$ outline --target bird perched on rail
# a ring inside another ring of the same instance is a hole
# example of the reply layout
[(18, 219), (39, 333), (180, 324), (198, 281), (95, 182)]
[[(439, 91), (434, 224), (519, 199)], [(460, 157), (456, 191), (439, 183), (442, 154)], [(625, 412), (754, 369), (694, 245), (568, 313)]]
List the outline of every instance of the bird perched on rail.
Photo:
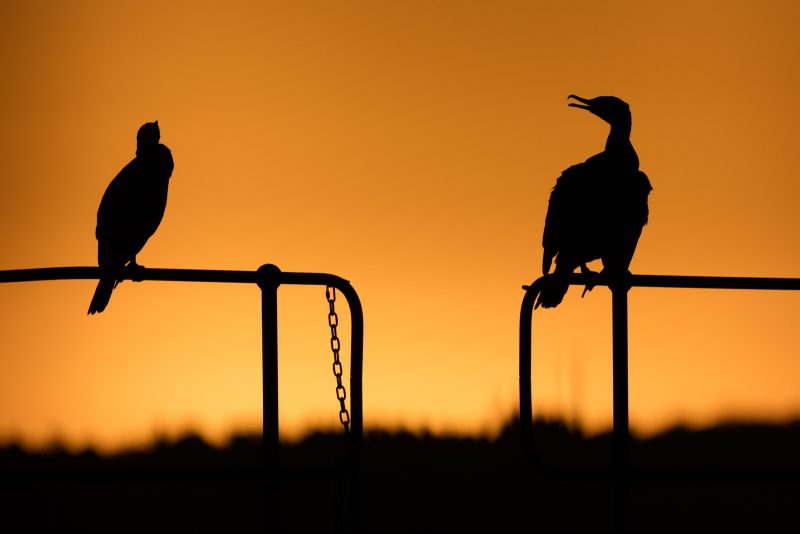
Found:
[[(590, 99), (569, 95), (569, 106), (587, 110), (609, 124), (610, 130), (604, 150), (581, 163), (570, 167), (561, 174), (551, 192), (542, 240), (543, 249), (542, 272), (544, 276), (536, 289), (538, 293), (535, 307), (553, 308), (561, 302), (568, 289), (570, 276), (577, 267), (584, 273), (591, 273), (586, 264), (597, 259), (602, 259), (603, 269), (600, 275), (609, 280), (629, 273), (628, 269), (643, 228), (649, 219), (648, 196), (652, 189), (649, 179), (639, 168), (639, 160), (630, 140), (632, 121), (628, 104), (615, 96), (602, 96)], [(594, 285), (589, 283), (584, 291), (590, 290)], [(549, 274), (554, 259), (556, 268)]]
[(171, 151), (164, 145), (159, 143), (160, 133), (158, 121), (143, 124), (138, 131), (136, 157), (125, 166), (110, 183), (103, 196), (97, 214), (96, 236), (98, 243), (98, 259), (100, 278), (88, 310), (88, 314), (100, 313), (106, 308), (114, 288), (124, 278), (126, 267), (134, 280), (136, 269), (143, 268), (136, 263), (136, 256), (159, 226), (165, 212), (169, 182), (174, 166)]

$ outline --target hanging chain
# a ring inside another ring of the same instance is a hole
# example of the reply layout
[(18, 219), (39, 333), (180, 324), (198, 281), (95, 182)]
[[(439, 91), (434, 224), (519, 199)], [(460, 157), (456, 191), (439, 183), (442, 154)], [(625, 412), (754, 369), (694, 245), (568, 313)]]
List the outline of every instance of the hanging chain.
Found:
[(342, 383), (342, 365), (339, 358), (340, 345), (340, 341), (337, 334), (338, 320), (338, 316), (335, 310), (335, 306), (336, 292), (334, 287), (326, 286), (326, 297), (329, 304), (329, 310), (328, 321), (331, 332), (331, 339), (330, 344), (333, 355), (333, 364), (332, 369), (337, 382), (336, 395), (340, 405), (339, 419), (344, 428), (346, 434), (349, 433), (350, 416), (345, 404), (346, 394), (346, 390)]

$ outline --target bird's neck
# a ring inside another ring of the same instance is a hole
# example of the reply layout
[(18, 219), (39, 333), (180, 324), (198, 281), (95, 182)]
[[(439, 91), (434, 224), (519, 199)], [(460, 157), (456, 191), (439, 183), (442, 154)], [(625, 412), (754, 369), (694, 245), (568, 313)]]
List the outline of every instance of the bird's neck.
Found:
[(617, 147), (621, 147), (626, 145), (630, 145), (631, 125), (631, 121), (623, 121), (612, 124), (610, 130), (606, 145), (607, 150)]
[(138, 157), (147, 157), (151, 155), (155, 152), (157, 145), (151, 145), (141, 145), (137, 146), (136, 155)]
[(606, 144), (605, 152), (616, 159), (618, 158), (626, 167), (631, 165), (634, 169), (638, 169), (638, 158), (630, 140), (631, 130), (631, 122), (625, 122), (612, 125)]

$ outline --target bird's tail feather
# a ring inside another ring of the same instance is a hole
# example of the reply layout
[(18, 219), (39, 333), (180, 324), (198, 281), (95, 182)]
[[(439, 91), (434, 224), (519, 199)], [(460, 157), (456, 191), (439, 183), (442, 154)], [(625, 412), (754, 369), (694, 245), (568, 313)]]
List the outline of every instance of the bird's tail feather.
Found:
[(531, 287), (537, 292), (534, 310), (540, 306), (544, 308), (553, 308), (561, 303), (569, 287), (569, 277), (559, 273), (555, 272), (538, 279)]
[(111, 295), (116, 284), (116, 280), (112, 278), (100, 278), (96, 289), (88, 310), (88, 314), (93, 314), (103, 312), (109, 302)]

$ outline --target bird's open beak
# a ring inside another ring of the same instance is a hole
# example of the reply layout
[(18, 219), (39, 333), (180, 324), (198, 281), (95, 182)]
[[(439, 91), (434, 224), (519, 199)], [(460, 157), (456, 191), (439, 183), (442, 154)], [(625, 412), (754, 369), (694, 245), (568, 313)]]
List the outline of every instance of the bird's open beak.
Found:
[(568, 100), (573, 99), (577, 100), (583, 104), (579, 104), (574, 102), (570, 102), (567, 106), (574, 107), (589, 110), (591, 111), (590, 104), (590, 100), (589, 100), (572, 94), (568, 96)]

